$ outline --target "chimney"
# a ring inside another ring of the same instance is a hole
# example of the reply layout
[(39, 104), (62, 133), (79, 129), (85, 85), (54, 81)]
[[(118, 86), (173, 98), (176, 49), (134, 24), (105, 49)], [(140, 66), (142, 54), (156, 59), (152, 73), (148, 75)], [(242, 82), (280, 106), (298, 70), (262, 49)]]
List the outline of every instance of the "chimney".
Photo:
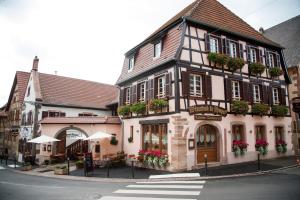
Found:
[(38, 71), (38, 65), (39, 59), (36, 55), (33, 61), (32, 71), (33, 70), (34, 71)]
[(260, 26), (259, 31), (261, 34), (264, 34), (264, 30), (262, 26), (261, 28)]

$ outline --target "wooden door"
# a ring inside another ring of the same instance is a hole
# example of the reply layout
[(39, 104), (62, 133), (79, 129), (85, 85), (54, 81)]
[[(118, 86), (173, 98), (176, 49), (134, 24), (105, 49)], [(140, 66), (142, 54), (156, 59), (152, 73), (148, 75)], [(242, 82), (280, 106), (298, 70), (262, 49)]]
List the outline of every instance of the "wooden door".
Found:
[(206, 154), (208, 162), (216, 162), (217, 160), (217, 128), (211, 125), (204, 125), (200, 127), (199, 127), (196, 133), (196, 145), (197, 161), (198, 165), (200, 163), (204, 163), (205, 159), (204, 158)]
[(61, 140), (57, 142), (57, 146), (56, 151), (57, 154), (65, 154), (66, 152), (65, 153), (66, 149), (66, 133), (65, 131), (60, 134), (59, 135), (57, 138), (57, 139)]

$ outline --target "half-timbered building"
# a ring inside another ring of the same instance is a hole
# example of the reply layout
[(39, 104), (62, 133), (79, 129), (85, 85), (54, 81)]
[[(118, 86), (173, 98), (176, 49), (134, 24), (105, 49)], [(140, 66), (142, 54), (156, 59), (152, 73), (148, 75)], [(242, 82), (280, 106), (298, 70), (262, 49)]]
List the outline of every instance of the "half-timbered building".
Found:
[[(158, 150), (168, 155), (170, 165), (168, 170), (180, 170), (197, 168), (207, 158), (208, 162), (218, 164), (228, 164), (249, 161), (257, 159), (257, 150), (264, 149), (262, 158), (268, 158), (291, 154), (291, 121), (288, 100), (287, 86), (290, 82), (286, 69), (281, 46), (265, 37), (217, 1), (213, 0), (196, 0), (172, 18), (142, 42), (126, 53), (123, 68), (117, 83), (120, 89), (119, 114), (123, 116), (124, 151), (129, 154), (138, 154), (139, 150)], [(242, 65), (239, 69), (232, 67), (237, 60), (242, 61)], [(277, 151), (278, 142), (283, 142), (284, 151)], [(280, 68), (280, 73), (274, 75), (272, 68)]]

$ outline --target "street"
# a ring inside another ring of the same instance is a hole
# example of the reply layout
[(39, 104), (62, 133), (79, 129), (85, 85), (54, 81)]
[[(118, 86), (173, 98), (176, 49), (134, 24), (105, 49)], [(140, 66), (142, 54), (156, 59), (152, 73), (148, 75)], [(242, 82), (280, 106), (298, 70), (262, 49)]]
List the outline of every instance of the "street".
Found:
[(300, 193), (300, 167), (285, 170), (267, 175), (235, 178), (214, 180), (202, 181), (162, 181), (156, 184), (143, 182), (131, 183), (109, 183), (65, 180), (26, 175), (17, 173), (0, 166), (0, 200), (33, 200), (37, 199), (50, 200), (56, 200), (60, 199), (65, 200), (100, 200), (139, 200), (159, 200), (163, 199), (178, 200), (214, 200), (221, 199), (236, 200), (234, 199), (253, 200), (257, 199), (288, 200), (299, 199)]

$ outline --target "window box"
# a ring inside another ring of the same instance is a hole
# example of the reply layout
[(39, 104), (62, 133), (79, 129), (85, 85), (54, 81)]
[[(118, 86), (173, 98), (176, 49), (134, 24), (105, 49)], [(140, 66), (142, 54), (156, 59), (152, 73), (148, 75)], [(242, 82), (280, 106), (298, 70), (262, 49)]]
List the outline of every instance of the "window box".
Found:
[(235, 71), (241, 69), (242, 69), (242, 68), (244, 65), (245, 64), (243, 59), (239, 58), (228, 58), (227, 65), (227, 66), (230, 70), (234, 72)]
[(287, 149), (287, 143), (283, 140), (277, 140), (276, 143), (276, 151), (279, 153), (286, 153)]
[(278, 105), (273, 105), (272, 108), (272, 114), (277, 117), (283, 117), (287, 115), (288, 111), (287, 107), (286, 106)]
[(126, 106), (122, 106), (118, 108), (118, 114), (124, 116), (128, 116), (130, 112), (130, 106), (128, 105), (124, 105)]
[(248, 102), (244, 101), (233, 101), (233, 103), (231, 105), (231, 112), (235, 113), (236, 114), (245, 114), (243, 115), (247, 114), (249, 109)]
[(262, 74), (265, 70), (265, 66), (263, 64), (259, 63), (250, 63), (249, 67), (251, 74), (257, 75)]
[(144, 150), (140, 150), (138, 154), (139, 154), (138, 159), (141, 162), (143, 162), (144, 166), (152, 168), (150, 167), (166, 168), (169, 163), (168, 156), (165, 154), (161, 153), (161, 151), (157, 150), (148, 150), (150, 151)]
[(209, 61), (219, 65), (222, 66), (226, 65), (228, 60), (228, 56), (227, 55), (211, 52), (207, 55), (209, 56), (207, 57)]
[(136, 103), (130, 106), (130, 111), (138, 115), (141, 114), (143, 115), (145, 113), (146, 109), (146, 103), (142, 102), (137, 102), (139, 103)]
[(244, 155), (246, 153), (248, 145), (246, 142), (239, 140), (233, 140), (232, 147), (232, 149), (236, 157), (240, 155)]
[(262, 155), (266, 155), (268, 151), (267, 147), (268, 147), (269, 144), (268, 143), (265, 139), (259, 139), (255, 141), (257, 142), (256, 143), (255, 145), (256, 151), (257, 151)]
[(259, 103), (252, 105), (252, 114), (263, 116), (263, 115), (267, 115), (269, 111), (269, 106), (266, 104), (262, 104)]
[(272, 78), (280, 76), (282, 74), (282, 70), (278, 67), (274, 67), (269, 69), (269, 73)]
[(149, 109), (150, 111), (154, 111), (156, 113), (160, 111), (162, 111), (163, 108), (168, 106), (168, 101), (167, 101), (163, 99), (154, 99), (150, 101), (148, 107), (149, 105)]

